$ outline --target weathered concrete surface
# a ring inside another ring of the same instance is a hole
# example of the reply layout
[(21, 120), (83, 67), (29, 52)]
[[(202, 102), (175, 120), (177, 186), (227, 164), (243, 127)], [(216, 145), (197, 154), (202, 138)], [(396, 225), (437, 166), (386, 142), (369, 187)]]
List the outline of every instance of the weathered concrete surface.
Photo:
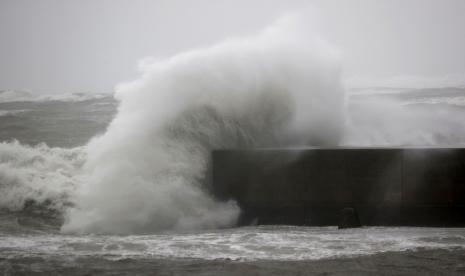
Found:
[(461, 226), (465, 226), (465, 149), (410, 148), (406, 149), (392, 148), (338, 148), (332, 149), (278, 150), (221, 150), (212, 152), (212, 193), (221, 200), (235, 199), (243, 210), (239, 224), (259, 223), (264, 224), (337, 225), (340, 212), (344, 207), (352, 207), (357, 209), (362, 224), (369, 225)]

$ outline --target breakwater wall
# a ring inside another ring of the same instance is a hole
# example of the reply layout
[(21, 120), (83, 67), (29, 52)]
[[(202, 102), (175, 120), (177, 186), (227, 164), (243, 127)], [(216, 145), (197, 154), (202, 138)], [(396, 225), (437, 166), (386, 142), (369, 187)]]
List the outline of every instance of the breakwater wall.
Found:
[(337, 225), (341, 208), (354, 207), (358, 212), (362, 225), (453, 226), (465, 226), (465, 149), (460, 148), (317, 148), (313, 149), (283, 150), (279, 149), (249, 150), (218, 150), (212, 152), (211, 190), (214, 195), (221, 200), (235, 199), (242, 210), (239, 225), (258, 224), (282, 224), (319, 226), (330, 225)]

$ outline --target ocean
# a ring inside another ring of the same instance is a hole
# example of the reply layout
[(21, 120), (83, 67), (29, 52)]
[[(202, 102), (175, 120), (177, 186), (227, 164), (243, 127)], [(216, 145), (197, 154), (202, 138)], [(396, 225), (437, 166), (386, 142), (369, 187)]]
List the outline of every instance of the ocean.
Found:
[[(0, 245), (0, 272), (5, 275), (255, 275), (465, 275), (465, 228), (373, 227), (339, 230), (335, 227), (313, 227), (278, 225), (237, 227), (221, 220), (216, 216), (232, 216), (237, 207), (232, 203), (218, 203), (213, 201), (193, 211), (182, 209), (200, 205), (197, 201), (205, 198), (197, 193), (190, 197), (179, 197), (176, 193), (172, 202), (163, 197), (171, 197), (172, 191), (161, 189), (155, 191), (159, 196), (150, 194), (146, 196), (115, 181), (115, 189), (119, 189), (122, 197), (106, 196), (114, 191), (104, 190), (112, 185), (100, 185), (94, 190), (87, 183), (96, 183), (88, 171), (95, 170), (92, 162), (124, 162), (117, 158), (141, 158), (153, 165), (157, 165), (158, 159), (150, 159), (139, 151), (113, 151), (110, 157), (100, 151), (98, 141), (108, 133), (118, 113), (127, 112), (129, 99), (124, 106), (110, 94), (74, 94), (47, 96), (35, 96), (21, 91), (5, 91), (0, 94)], [(344, 145), (405, 145), (414, 144), (463, 146), (465, 142), (465, 87), (411, 89), (413, 88), (352, 88), (347, 94), (347, 123), (340, 143)], [(202, 127), (207, 120), (209, 130), (225, 131), (214, 125), (224, 121), (214, 108), (202, 106), (195, 114), (175, 119), (166, 135), (172, 140), (161, 144), (165, 147), (174, 147), (173, 142), (180, 143), (187, 139), (200, 140), (208, 131), (195, 132), (191, 126)], [(187, 178), (199, 176), (187, 173), (186, 164), (200, 160), (189, 158), (176, 163), (179, 167), (170, 167), (170, 171)], [(118, 141), (121, 137), (113, 136), (111, 143), (159, 143), (152, 133), (147, 137)], [(180, 189), (185, 188), (169, 175), (164, 180)], [(188, 150), (195, 155), (204, 150), (189, 146), (175, 154)], [(203, 222), (185, 220), (172, 221), (179, 216), (190, 216)], [(219, 213), (208, 213), (202, 208), (222, 208)], [(162, 207), (171, 208), (165, 212), (144, 209)], [(228, 147), (227, 143), (219, 141), (214, 146)], [(89, 188), (96, 198), (85, 196)], [(104, 170), (112, 167), (97, 166), (98, 170)], [(101, 205), (99, 201), (118, 201)], [(196, 190), (184, 190), (183, 193), (195, 193)], [(174, 158), (163, 151), (164, 158)], [(149, 202), (138, 206), (137, 200)], [(131, 176), (144, 173), (136, 170)], [(163, 206), (151, 201), (163, 201)]]

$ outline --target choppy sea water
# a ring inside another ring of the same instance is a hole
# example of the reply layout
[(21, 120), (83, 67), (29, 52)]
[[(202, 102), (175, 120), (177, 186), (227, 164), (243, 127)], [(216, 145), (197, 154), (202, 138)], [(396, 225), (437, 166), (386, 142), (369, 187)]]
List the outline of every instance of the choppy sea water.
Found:
[[(34, 145), (41, 143), (45, 143), (49, 146), (54, 147), (66, 147), (66, 148), (84, 145), (91, 138), (97, 134), (103, 132), (113, 116), (116, 110), (116, 103), (112, 96), (105, 94), (99, 94), (92, 96), (81, 94), (58, 95), (40, 98), (26, 97), (24, 93), (5, 91), (0, 94), (0, 141), (9, 141), (15, 139), (25, 144)], [(3, 102), (1, 96), (8, 92), (10, 98), (3, 97)]]
[(465, 273), (465, 229), (459, 228), (385, 227), (366, 227), (358, 229), (339, 230), (335, 227), (259, 226), (184, 232), (168, 232), (149, 235), (64, 235), (59, 233), (60, 221), (52, 216), (24, 212), (10, 213), (1, 213), (0, 238), (0, 269), (5, 275), (32, 274), (57, 275), (65, 274), (78, 275), (98, 274), (103, 275), (135, 274), (154, 275), (294, 275), (310, 275), (314, 273), (347, 274), (358, 275), (363, 274), (404, 275), (419, 274), (425, 272), (437, 275), (451, 275)]
[(339, 230), (333, 227), (258, 226), (182, 233), (163, 233), (148, 235), (117, 236), (113, 235), (62, 235), (51, 229), (45, 229), (41, 228), (34, 232), (29, 229), (23, 233), (5, 233), (0, 236), (0, 268), (5, 275), (31, 274), (58, 275), (66, 274), (75, 275), (231, 275), (310, 275), (322, 273), (338, 275), (408, 275), (418, 274), (445, 275), (459, 275), (465, 272), (464, 254), (465, 250), (465, 229), (393, 227), (371, 227), (367, 228)]
[[(21, 208), (11, 208), (3, 200), (0, 218), (0, 272), (6, 275), (31, 274), (57, 275), (64, 274), (82, 275), (91, 274), (206, 275), (273, 274), (277, 275), (315, 273), (354, 274), (399, 274), (426, 273), (447, 275), (465, 273), (465, 254), (465, 228), (366, 227), (361, 229), (338, 230), (334, 227), (254, 226), (235, 228), (180, 232), (164, 232), (148, 235), (73, 235), (60, 233), (63, 217), (45, 206), (51, 203), (44, 200), (37, 206), (26, 198)], [(91, 97), (76, 95), (71, 97), (34, 99), (11, 99), (0, 103), (0, 136), (5, 148), (12, 144), (11, 140), (18, 140), (21, 144), (33, 146), (42, 143), (58, 148), (72, 148), (82, 146), (91, 138), (103, 132), (117, 110), (117, 102), (109, 95)], [(355, 109), (378, 97), (393, 99), (400, 106), (408, 106), (433, 112), (438, 120), (452, 112), (457, 120), (465, 119), (465, 88), (444, 89), (404, 90), (397, 93), (376, 93), (375, 89), (352, 94), (349, 100), (349, 108)], [(0, 179), (0, 187), (6, 191), (5, 186), (20, 182), (11, 181), (2, 175)], [(446, 142), (462, 143), (464, 138), (445, 136)], [(353, 110), (352, 122), (364, 122)], [(369, 131), (364, 124), (360, 123), (362, 130)], [(444, 134), (440, 129), (436, 134), (440, 136)], [(2, 159), (2, 165), (9, 160)]]
[(63, 235), (50, 229), (27, 233), (1, 233), (0, 238), (1, 258), (30, 257), (65, 256), (71, 259), (88, 256), (93, 256), (109, 260), (132, 259), (184, 259), (251, 261), (265, 260), (284, 261), (298, 261), (361, 256), (384, 252), (404, 251), (414, 249), (465, 249), (465, 229), (457, 228), (389, 227), (366, 227), (358, 229), (339, 230), (335, 227), (273, 226), (251, 226), (225, 229), (194, 231), (182, 233), (170, 232), (147, 235)]

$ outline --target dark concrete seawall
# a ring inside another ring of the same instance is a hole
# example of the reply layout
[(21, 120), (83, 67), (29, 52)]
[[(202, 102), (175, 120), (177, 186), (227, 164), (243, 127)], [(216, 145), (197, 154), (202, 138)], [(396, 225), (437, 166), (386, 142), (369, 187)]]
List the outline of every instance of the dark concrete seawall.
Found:
[(220, 150), (212, 152), (212, 191), (216, 197), (222, 200), (235, 199), (243, 210), (239, 224), (246, 225), (251, 223), (266, 224), (325, 225), (337, 225), (340, 210), (345, 207), (356, 207), (363, 225), (455, 226), (465, 226), (465, 149), (459, 148), (335, 148), (330, 149), (280, 150)]

